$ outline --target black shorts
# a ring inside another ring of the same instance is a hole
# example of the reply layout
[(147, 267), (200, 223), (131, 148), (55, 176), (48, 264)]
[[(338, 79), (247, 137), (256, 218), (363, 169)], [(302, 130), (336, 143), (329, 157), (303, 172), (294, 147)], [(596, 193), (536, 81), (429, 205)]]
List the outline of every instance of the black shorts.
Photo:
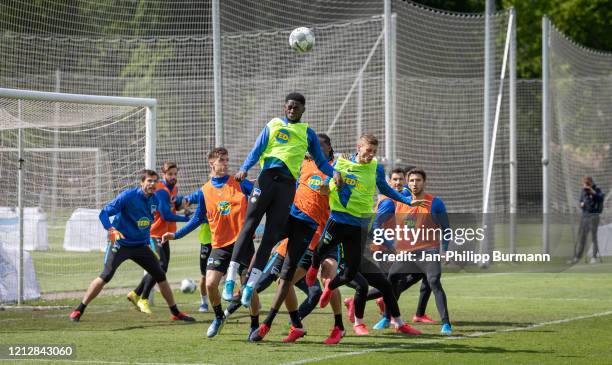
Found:
[(342, 262), (342, 245), (338, 245), (336, 249), (331, 250), (325, 254), (322, 261), (326, 259), (331, 259), (335, 261), (339, 264), (343, 263)]
[(298, 267), (308, 270), (312, 264), (312, 260), (314, 252), (310, 249), (307, 249), (302, 256), (298, 265)]
[(282, 266), (284, 262), (284, 256), (281, 255), (277, 252), (275, 252), (270, 258), (263, 271), (264, 274), (268, 274), (278, 276), (281, 270)]
[(161, 266), (159, 261), (155, 254), (151, 249), (149, 245), (134, 246), (130, 246), (108, 243), (104, 260), (104, 268), (99, 277), (107, 283), (112, 279), (117, 269), (125, 260), (129, 259), (135, 262), (151, 275), (156, 283), (166, 281), (166, 276), (164, 271)]
[(208, 259), (207, 264), (207, 270), (213, 270), (221, 272), (226, 273), (230, 263), (235, 243), (233, 243), (230, 245), (219, 248), (213, 248)]
[(209, 242), (209, 244), (201, 244), (200, 251), (200, 267), (201, 275), (204, 276), (206, 275), (208, 260), (212, 250), (212, 246)]

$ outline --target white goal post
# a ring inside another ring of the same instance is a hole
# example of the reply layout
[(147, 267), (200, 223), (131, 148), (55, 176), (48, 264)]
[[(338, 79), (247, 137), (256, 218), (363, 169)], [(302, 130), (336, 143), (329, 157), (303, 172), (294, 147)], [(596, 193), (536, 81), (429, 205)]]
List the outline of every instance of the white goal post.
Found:
[[(140, 98), (75, 94), (0, 88), (0, 99), (13, 99), (17, 101), (16, 116), (0, 107), (2, 114), (0, 121), (0, 130), (13, 129), (18, 129), (17, 151), (18, 155), (18, 193), (17, 202), (19, 218), (19, 257), (18, 296), (17, 304), (21, 306), (24, 290), (23, 266), (24, 257), (23, 253), (24, 245), (23, 219), (24, 215), (24, 152), (67, 152), (66, 148), (55, 147), (51, 148), (24, 148), (24, 129), (41, 127), (35, 123), (31, 123), (23, 117), (28, 110), (24, 110), (24, 102), (33, 101), (48, 103), (57, 103), (91, 105), (124, 107), (145, 108), (145, 131), (144, 166), (149, 169), (155, 169), (156, 163), (155, 157), (156, 153), (156, 114), (157, 100), (152, 98)], [(88, 149), (88, 152), (94, 152), (97, 160), (101, 157), (97, 148)], [(74, 152), (85, 151), (82, 147), (71, 148)], [(44, 121), (47, 114), (37, 117)], [(7, 151), (16, 149), (10, 147), (2, 149)], [(53, 119), (52, 115), (49, 119)]]
[(145, 168), (155, 169), (156, 123), (156, 114), (157, 100), (153, 98), (145, 98), (123, 97), (76, 94), (14, 89), (0, 88), (0, 98), (7, 98), (27, 100), (35, 100), (51, 102), (61, 102), (79, 104), (108, 105), (121, 106), (142, 107), (146, 107), (146, 132), (147, 130), (145, 149)]

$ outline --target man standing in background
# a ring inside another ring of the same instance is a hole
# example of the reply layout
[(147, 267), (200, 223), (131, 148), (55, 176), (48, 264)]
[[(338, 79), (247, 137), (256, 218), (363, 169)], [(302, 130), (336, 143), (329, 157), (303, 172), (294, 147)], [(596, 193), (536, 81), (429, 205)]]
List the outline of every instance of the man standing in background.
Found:
[(589, 230), (591, 233), (593, 245), (592, 250), (592, 257), (590, 261), (591, 265), (597, 263), (598, 247), (597, 233), (600, 218), (600, 214), (603, 210), (604, 194), (599, 187), (595, 186), (592, 176), (584, 176), (582, 179), (583, 188), (580, 194), (580, 207), (582, 211), (582, 215), (578, 234), (579, 239), (575, 248), (574, 256), (570, 263), (574, 264), (578, 262), (583, 255)]

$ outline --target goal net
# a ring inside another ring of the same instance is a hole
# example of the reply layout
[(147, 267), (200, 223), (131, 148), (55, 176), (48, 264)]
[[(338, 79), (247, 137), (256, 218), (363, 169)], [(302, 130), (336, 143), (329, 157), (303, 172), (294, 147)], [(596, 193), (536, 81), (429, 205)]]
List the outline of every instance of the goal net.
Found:
[[(92, 260), (100, 256), (98, 245), (97, 252), (86, 255), (76, 255), (64, 250), (67, 242), (69, 247), (85, 246), (87, 240), (105, 241), (104, 231), (98, 230), (98, 237), (79, 233), (83, 230), (90, 232), (92, 226), (101, 226), (97, 218), (70, 223), (75, 212), (84, 208), (97, 212), (121, 191), (136, 185), (138, 172), (153, 160), (145, 158), (145, 153), (154, 152), (154, 148), (147, 146), (147, 129), (155, 124), (147, 121), (147, 107), (154, 107), (155, 99), (107, 98), (68, 94), (48, 93), (8, 89), (0, 89), (0, 183), (4, 189), (0, 198), (3, 232), (0, 236), (5, 253), (19, 250), (18, 211), (19, 182), (18, 175), (21, 160), (23, 182), (21, 187), (24, 211), (24, 248), (35, 250), (42, 248), (46, 252), (31, 252), (42, 291), (50, 291), (70, 283), (72, 289), (83, 288), (91, 278)], [(87, 277), (79, 281), (81, 272), (87, 272)]]
[[(551, 212), (570, 213), (579, 211), (578, 199), (582, 188), (581, 178), (586, 175), (592, 176), (597, 185), (609, 194), (612, 183), (612, 54), (586, 48), (574, 42), (551, 25), (549, 53), (551, 115), (550, 148), (550, 192)], [(612, 209), (604, 209), (604, 214), (612, 218)], [(610, 200), (606, 204), (610, 208)]]
[[(329, 132), (335, 152), (353, 153), (357, 136), (366, 132), (379, 137), (379, 156), (385, 157), (386, 144), (393, 143), (396, 161), (386, 161), (386, 167), (414, 165), (422, 166), (431, 178), (430, 189), (444, 198), (451, 212), (482, 212), (484, 183), (483, 158), (483, 119), (485, 18), (480, 14), (462, 14), (437, 11), (408, 1), (392, 1), (391, 65), (393, 74), (393, 140), (385, 139), (385, 75), (383, 2), (360, 2), (361, 7), (355, 7), (346, 1), (322, 2), (309, 6), (297, 1), (273, 2), (275, 6), (263, 12), (259, 3), (231, 0), (221, 2), (221, 21), (223, 54), (222, 63), (224, 100), (225, 142), (231, 149), (234, 168), (239, 166), (267, 121), (282, 114), (283, 97), (290, 91), (301, 91), (306, 97), (306, 111), (303, 118), (316, 132)], [(496, 212), (508, 212), (508, 98), (504, 94), (496, 146), (490, 210)], [(499, 79), (509, 17), (507, 11), (493, 15), (493, 76)], [(287, 46), (288, 35), (297, 24), (311, 27), (317, 37), (314, 51), (298, 55)], [(491, 101), (496, 99), (498, 81), (491, 90)], [(341, 15), (337, 9), (350, 9), (351, 17)]]

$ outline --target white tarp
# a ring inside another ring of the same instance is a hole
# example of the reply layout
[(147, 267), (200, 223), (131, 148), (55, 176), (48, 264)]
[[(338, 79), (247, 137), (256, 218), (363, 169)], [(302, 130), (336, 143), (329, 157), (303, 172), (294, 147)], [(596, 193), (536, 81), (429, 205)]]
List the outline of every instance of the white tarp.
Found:
[[(17, 302), (19, 269), (19, 250), (11, 247), (0, 241), (0, 303)], [(40, 288), (37, 280), (33, 262), (29, 253), (24, 250), (24, 295), (23, 300), (32, 300), (40, 298)]]
[[(612, 223), (604, 225), (599, 225), (598, 230), (598, 244), (599, 254), (602, 256), (612, 256)], [(590, 247), (586, 257), (592, 257), (592, 239), (590, 233), (587, 238), (586, 247)]]
[[(46, 214), (40, 207), (28, 207), (24, 209), (24, 250), (36, 250), (43, 251), (49, 249), (48, 236), (48, 223)], [(17, 208), (11, 207), (0, 207), (0, 240), (10, 247), (19, 248), (19, 237), (18, 214)]]
[(96, 251), (105, 251), (107, 243), (107, 233), (99, 220), (99, 216), (100, 210), (80, 208), (74, 211), (66, 224), (66, 228), (64, 237), (63, 248), (67, 251), (77, 251), (81, 252)]

